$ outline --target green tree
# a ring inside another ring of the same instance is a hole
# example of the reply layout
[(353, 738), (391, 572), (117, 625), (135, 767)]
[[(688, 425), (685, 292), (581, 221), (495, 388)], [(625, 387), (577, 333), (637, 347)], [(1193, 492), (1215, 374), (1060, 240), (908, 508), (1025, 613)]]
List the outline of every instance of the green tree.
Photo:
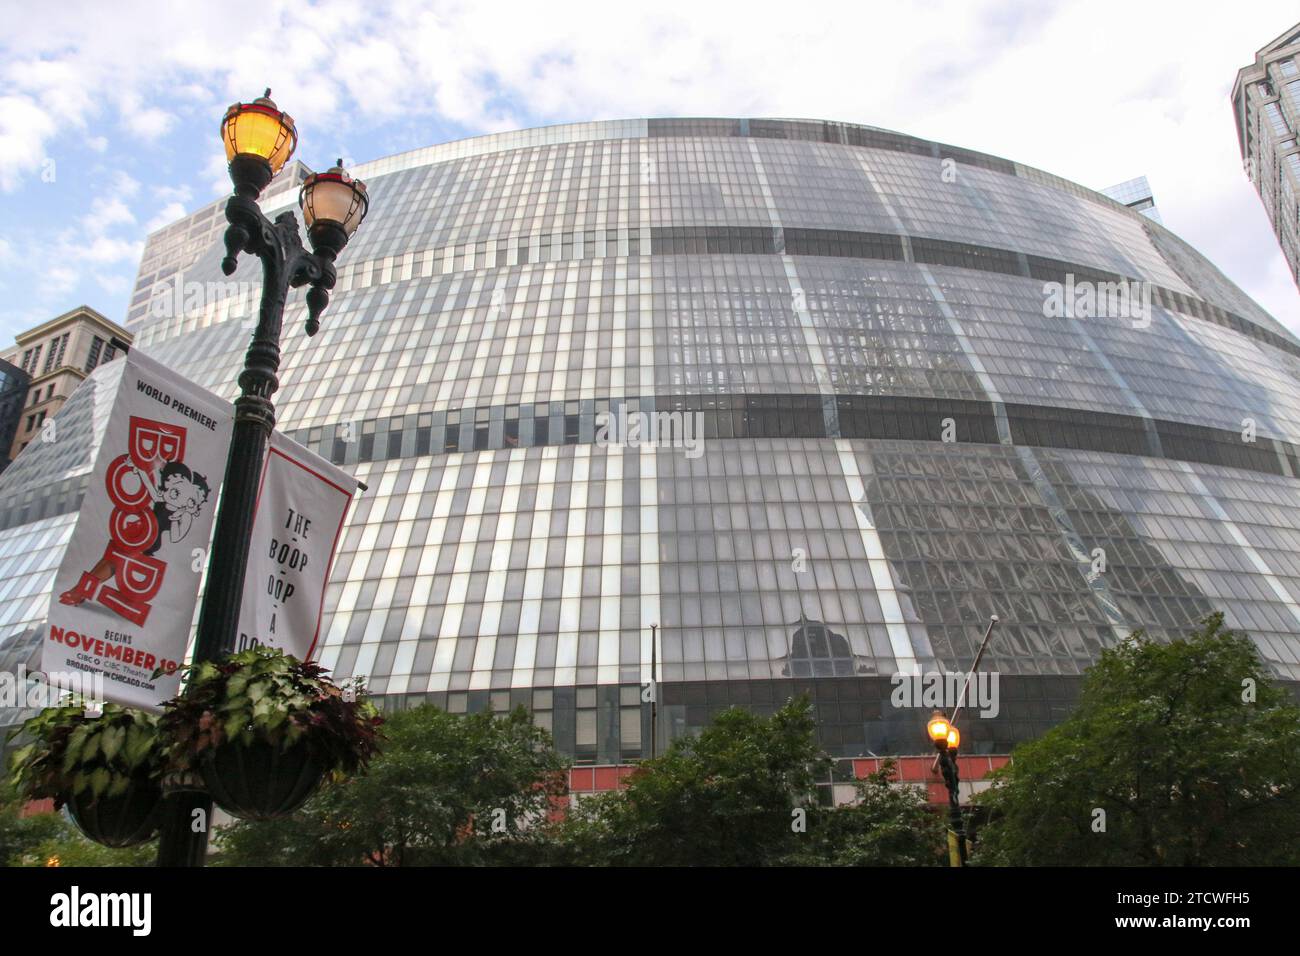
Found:
[(27, 816), (21, 815), (25, 802), (19, 798), (7, 776), (0, 784), (0, 864), (8, 866), (21, 865), (21, 861), (32, 856), (43, 842), (59, 836), (67, 827), (61, 815), (56, 813), (44, 813)]
[(546, 839), (548, 815), (565, 788), (565, 761), (555, 752), (549, 734), (534, 725), (522, 707), (503, 717), (490, 714), (454, 715), (428, 705), (390, 715), (384, 724), (385, 743), (366, 773), (323, 788), (301, 811), (284, 821), (240, 822), (218, 831), (215, 841), (220, 865), (364, 865), (391, 866), (544, 862), (551, 848)]
[(623, 790), (584, 799), (572, 807), (561, 832), (569, 862), (592, 865), (741, 866), (775, 864), (797, 851), (809, 835), (794, 825), (816, 809), (816, 783), (828, 774), (830, 761), (816, 744), (814, 719), (808, 699), (800, 697), (766, 718), (736, 707), (724, 711), (698, 735), (676, 739), (661, 757), (644, 762)]
[(156, 862), (158, 847), (156, 839), (135, 846), (124, 848), (110, 848), (87, 839), (74, 826), (65, 824), (59, 835), (41, 842), (33, 851), (14, 860), (12, 865), (31, 866), (49, 866), (53, 860), (61, 867), (152, 867)]
[(923, 788), (897, 785), (894, 781), (897, 768), (891, 759), (877, 771), (856, 782), (857, 793), (853, 804), (833, 808), (819, 807), (810, 814), (807, 839), (784, 862), (790, 865), (807, 866), (932, 866), (945, 863), (944, 849), (946, 839), (943, 818), (930, 807)]
[(1020, 746), (980, 801), (989, 811), (989, 822), (982, 828), (974, 863), (1024, 865), (1272, 865), (1300, 863), (1300, 710), (1268, 677), (1249, 638), (1224, 628), (1222, 614), (1213, 614), (1185, 639), (1161, 645), (1139, 634), (1104, 653), (1086, 675), (1080, 701), (1069, 719), (1036, 741)]
[(85, 838), (60, 812), (44, 812), (22, 817), (25, 801), (19, 797), (9, 781), (5, 780), (0, 787), (0, 866), (45, 866), (56, 858), (60, 866), (129, 866), (152, 865), (156, 854), (156, 842), (152, 841), (137, 847), (118, 849), (104, 847)]

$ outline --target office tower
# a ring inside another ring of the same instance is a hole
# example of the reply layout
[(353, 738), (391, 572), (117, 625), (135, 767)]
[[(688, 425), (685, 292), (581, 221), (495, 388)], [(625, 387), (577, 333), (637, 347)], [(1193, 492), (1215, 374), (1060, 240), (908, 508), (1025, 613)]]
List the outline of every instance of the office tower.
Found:
[(1254, 62), (1238, 71), (1232, 94), (1239, 146), (1247, 174), (1259, 194), (1294, 278), (1300, 280), (1300, 148), (1297, 144), (1297, 131), (1300, 127), (1300, 27), (1299, 23), (1257, 52)]
[(24, 401), (14, 432), (5, 446), (11, 461), (32, 442), (40, 439), (44, 422), (53, 418), (84, 379), (96, 368), (121, 354), (121, 346), (131, 344), (131, 334), (93, 309), (83, 305), (15, 336), (15, 346), (4, 355), (4, 360), (22, 371), (29, 379), (20, 387), (15, 382), (9, 387), (25, 389)]
[(1145, 176), (1140, 176), (1101, 190), (1102, 193), (1136, 211), (1140, 212), (1157, 223), (1164, 223), (1156, 207), (1152, 190)]

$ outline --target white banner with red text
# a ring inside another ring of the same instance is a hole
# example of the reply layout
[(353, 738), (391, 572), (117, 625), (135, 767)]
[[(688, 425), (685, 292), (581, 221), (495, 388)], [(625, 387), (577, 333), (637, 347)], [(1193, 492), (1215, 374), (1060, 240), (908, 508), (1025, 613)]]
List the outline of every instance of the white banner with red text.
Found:
[(79, 670), (103, 675), (106, 700), (152, 709), (176, 694), (179, 678), (175, 671), (184, 658), (212, 529), (214, 505), (225, 469), (232, 427), (232, 405), (132, 349), (122, 360), (125, 365), (71, 539), (55, 578), (40, 666), (47, 672)]

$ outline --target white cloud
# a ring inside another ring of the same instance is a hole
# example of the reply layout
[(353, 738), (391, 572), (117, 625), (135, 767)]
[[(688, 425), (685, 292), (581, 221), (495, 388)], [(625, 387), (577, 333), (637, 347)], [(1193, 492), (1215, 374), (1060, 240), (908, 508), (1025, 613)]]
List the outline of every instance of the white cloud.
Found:
[(138, 261), (142, 248), (142, 243), (118, 238), (99, 236), (82, 245), (77, 259), (98, 264), (126, 263), (133, 264)]
[(114, 196), (110, 198), (97, 198), (92, 201), (90, 211), (80, 220), (84, 233), (93, 236), (101, 235), (118, 225), (129, 225), (135, 223), (136, 218), (129, 208), (121, 199)]
[(211, 192), (214, 197), (228, 194), (233, 190), (228, 170), (228, 164), (222, 150), (215, 150), (210, 155), (203, 169), (203, 176)]
[(127, 129), (148, 141), (157, 139), (166, 133), (175, 122), (175, 118), (172, 114), (160, 109), (151, 107), (133, 111), (124, 115), (124, 124)]
[(212, 102), (212, 90), (200, 83), (185, 83), (174, 87), (172, 91), (174, 95), (182, 99), (204, 104)]
[(71, 293), (79, 283), (83, 276), (80, 270), (69, 265), (49, 265), (42, 272), (41, 276), (43, 285), (42, 290), (49, 299), (57, 300)]
[[(1111, 0), (1017, 4), (947, 0), (883, 4), (662, 1), (651, 6), (579, 0), (568, 4), (396, 1), (387, 4), (329, 0), (312, 5), (286, 0), (232, 0), (220, 5), (117, 4), (112, 18), (87, 3), (48, 4), (39, 17), (9, 18), (0, 48), (0, 79), (14, 92), (0, 99), (0, 189), (9, 190), (35, 172), (54, 139), (101, 117), (103, 100), (86, 92), (107, 89), (112, 119), (133, 137), (160, 137), (184, 115), (212, 114), (271, 85), (277, 102), (292, 113), (313, 156), (321, 142), (361, 142), (374, 123), (440, 117), (476, 133), (530, 123), (657, 115), (799, 116), (867, 123), (987, 151), (1099, 188), (1144, 173), (1152, 182), (1163, 218), (1278, 317), (1300, 329), (1300, 295), (1277, 275), (1280, 252), (1240, 167), (1228, 94), (1236, 70), (1297, 17), (1288, 5), (1223, 4), (1214, 0), (1167, 5)], [(217, 195), (229, 190), (223, 161), (217, 153), (201, 175)]]
[(152, 187), (151, 192), (159, 199), (168, 202), (188, 203), (192, 197), (192, 191), (189, 186), (183, 184), (175, 186), (160, 184)]
[(120, 295), (132, 289), (132, 280), (121, 273), (95, 273), (95, 279), (98, 285), (111, 295)]
[(188, 213), (186, 208), (180, 201), (172, 201), (165, 206), (145, 224), (145, 234), (150, 234), (157, 230), (169, 225), (184, 217)]
[(46, 157), (44, 144), (54, 133), (56, 126), (54, 118), (40, 109), (39, 105), (29, 97), (18, 95), (0, 96), (0, 191), (13, 192), (26, 175), (38, 170)]
[(141, 183), (123, 171), (119, 170), (114, 173), (112, 187), (113, 194), (130, 198), (135, 197), (139, 192)]
[[(75, 225), (52, 232), (35, 231), (24, 241), (22, 295), (18, 303), (5, 302), (5, 320), (16, 330), (33, 325), (74, 304), (70, 299), (90, 281), (110, 295), (121, 295), (129, 291), (143, 250), (143, 242), (137, 238), (137, 219), (125, 200), (139, 191), (140, 184), (124, 172), (118, 171), (112, 176), (113, 186), (107, 195), (93, 197), (87, 211), (76, 220)], [(0, 239), (0, 264), (13, 276), (15, 257), (7, 240)]]

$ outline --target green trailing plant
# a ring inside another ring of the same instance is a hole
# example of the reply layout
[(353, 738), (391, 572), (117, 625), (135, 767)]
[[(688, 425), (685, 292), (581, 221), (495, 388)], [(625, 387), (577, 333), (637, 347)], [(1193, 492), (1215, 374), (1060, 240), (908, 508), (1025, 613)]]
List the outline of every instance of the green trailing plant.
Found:
[(167, 738), (171, 767), (182, 771), (192, 769), (221, 748), (266, 745), (283, 752), (301, 745), (324, 772), (350, 774), (365, 766), (377, 748), (382, 717), (360, 690), (359, 681), (336, 685), (320, 665), (302, 662), (274, 648), (254, 647), (215, 662), (206, 662), (186, 668), (188, 683), (186, 693), (166, 703), (160, 726)]
[(157, 787), (164, 761), (164, 751), (158, 730), (158, 717), (111, 703), (104, 705), (101, 716), (89, 717), (82, 706), (51, 707), (26, 722), (15, 735), (30, 740), (10, 754), (9, 767), (16, 788), (23, 798), (34, 800), (52, 798), (58, 808), (73, 800), (89, 803), (123, 796), (133, 786)]

